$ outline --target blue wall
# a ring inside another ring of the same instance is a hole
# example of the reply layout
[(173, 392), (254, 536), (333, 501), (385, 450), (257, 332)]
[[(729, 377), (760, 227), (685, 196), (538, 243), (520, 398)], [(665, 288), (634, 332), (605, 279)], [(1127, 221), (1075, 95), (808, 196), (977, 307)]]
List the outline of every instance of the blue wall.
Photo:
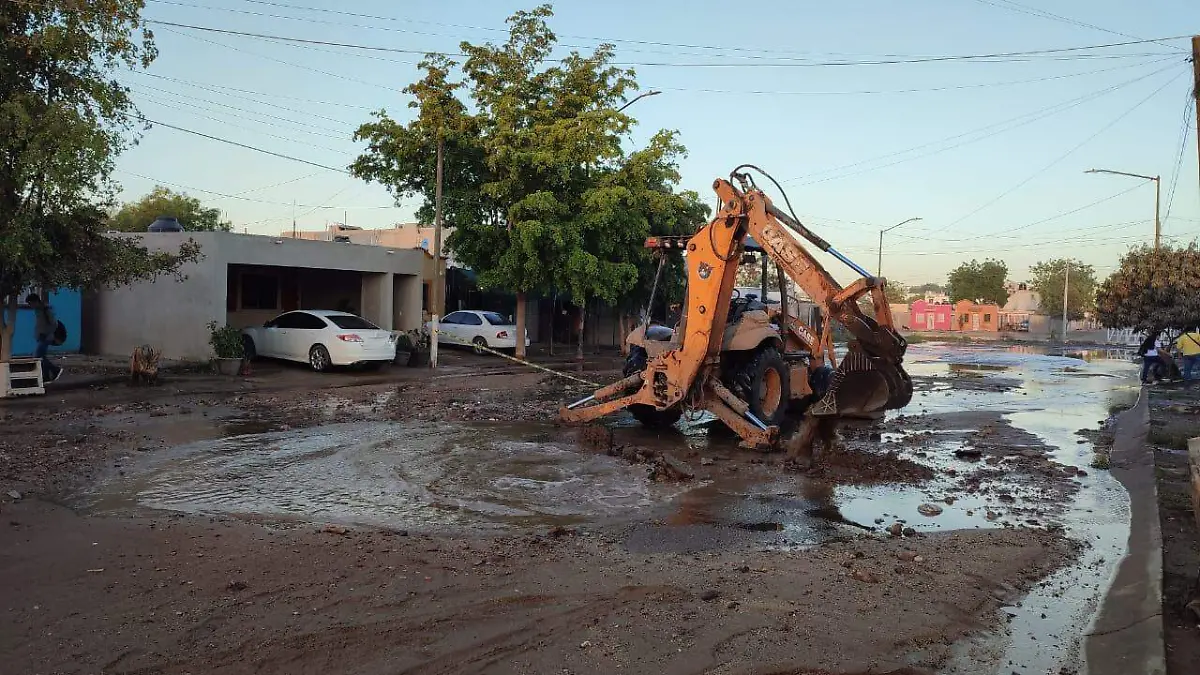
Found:
[[(49, 293), (49, 303), (58, 320), (63, 323), (67, 331), (67, 340), (63, 345), (51, 348), (51, 352), (78, 352), (80, 348), (82, 301), (81, 292), (74, 290), (62, 290)], [(19, 308), (13, 340), (13, 355), (32, 355), (36, 348), (36, 339), (33, 333), (35, 322), (34, 310), (27, 308)]]

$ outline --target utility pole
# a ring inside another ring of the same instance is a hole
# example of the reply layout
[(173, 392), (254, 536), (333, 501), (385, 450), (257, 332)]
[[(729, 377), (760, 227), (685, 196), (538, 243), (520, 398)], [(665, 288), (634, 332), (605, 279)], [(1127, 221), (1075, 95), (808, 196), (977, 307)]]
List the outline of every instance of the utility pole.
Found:
[(434, 262), (434, 278), (431, 290), (432, 315), (431, 319), (430, 368), (437, 368), (439, 318), (444, 287), (442, 271), (441, 246), (443, 214), (442, 205), (444, 149), (444, 141), (439, 133), (436, 157), (434, 240), (433, 252)]
[(1063, 317), (1062, 341), (1065, 345), (1067, 341), (1066, 337), (1068, 325), (1068, 308), (1069, 286), (1069, 276), (1071, 260), (1067, 258), (1064, 279)]
[(1196, 104), (1194, 108), (1196, 116), (1198, 130), (1196, 135), (1197, 139), (1198, 163), (1200, 163), (1200, 35), (1192, 36), (1192, 60), (1194, 72), (1194, 85), (1192, 94)]
[(297, 232), (296, 209), (296, 201), (294, 198), (293, 205), (293, 239), (297, 238)]

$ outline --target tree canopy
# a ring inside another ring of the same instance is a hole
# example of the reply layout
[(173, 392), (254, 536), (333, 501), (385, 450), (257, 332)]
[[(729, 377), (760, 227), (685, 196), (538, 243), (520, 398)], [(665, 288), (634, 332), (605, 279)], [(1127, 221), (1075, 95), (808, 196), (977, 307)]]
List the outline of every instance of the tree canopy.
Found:
[(906, 304), (909, 300), (909, 291), (904, 285), (897, 282), (893, 282), (889, 281), (885, 287), (885, 294), (889, 303), (894, 304)]
[(1003, 306), (1007, 301), (1008, 295), (1005, 285), (1007, 277), (1007, 265), (1002, 261), (990, 259), (980, 262), (973, 260), (965, 262), (950, 272), (948, 277), (947, 292), (952, 303), (960, 300), (981, 301)]
[(104, 208), (110, 204), (114, 190), (110, 178), (115, 156), (128, 145), (136, 116), (127, 91), (114, 77), (115, 70), (148, 66), (156, 55), (152, 37), (141, 21), (142, 0), (113, 0), (83, 3), (70, 0), (0, 2), (0, 293), (6, 301), (0, 358), (9, 358), (19, 293), (28, 286), (87, 288), (124, 283), (178, 270), (180, 265), (199, 256), (194, 243), (175, 254), (152, 254), (132, 240), (104, 236)]
[[(1037, 263), (1031, 267), (1029, 287), (1040, 294), (1042, 312), (1053, 316), (1060, 315), (1063, 307), (1064, 283), (1068, 288), (1067, 314), (1070, 320), (1080, 319), (1095, 306), (1096, 281), (1094, 268), (1073, 259), (1053, 259)], [(1070, 267), (1068, 280), (1067, 271), (1068, 263)]]
[(229, 231), (232, 223), (222, 219), (220, 209), (204, 207), (199, 200), (184, 193), (179, 193), (162, 186), (155, 186), (151, 192), (134, 202), (127, 203), (109, 217), (107, 225), (110, 229), (125, 232), (144, 232), (153, 221), (160, 216), (174, 217), (179, 220), (186, 231)]
[(1200, 249), (1193, 243), (1185, 247), (1163, 246), (1157, 250), (1149, 246), (1142, 246), (1131, 250), (1123, 257), (1117, 269), (1100, 284), (1096, 292), (1097, 316), (1103, 325), (1114, 328), (1130, 328), (1138, 331), (1188, 328), (1200, 323)]
[[(418, 115), (405, 125), (380, 112), (357, 132), (370, 146), (351, 168), (356, 175), (387, 185), (396, 197), (419, 195), (424, 202), (416, 217), (427, 224), (433, 217), (437, 141), (444, 144), (443, 218), (454, 230), (447, 243), (457, 259), (476, 271), (481, 286), (515, 291), (521, 316), (525, 293), (555, 289), (580, 307), (595, 297), (612, 306), (631, 306), (646, 300), (657, 265), (642, 245), (649, 234), (688, 234), (707, 217), (708, 208), (695, 193), (677, 191), (679, 162), (686, 153), (674, 132), (658, 131), (644, 148), (628, 151), (622, 143), (634, 120), (619, 108), (637, 88), (633, 71), (613, 66), (613, 45), (603, 44), (587, 55), (574, 51), (560, 59), (551, 58), (558, 41), (546, 22), (554, 14), (549, 5), (515, 13), (508, 19), (509, 35), (503, 44), (462, 42), (460, 49), (466, 57), (461, 64), (443, 56), (429, 55), (422, 63), (424, 78), (406, 88)], [(663, 274), (668, 294), (683, 274)]]

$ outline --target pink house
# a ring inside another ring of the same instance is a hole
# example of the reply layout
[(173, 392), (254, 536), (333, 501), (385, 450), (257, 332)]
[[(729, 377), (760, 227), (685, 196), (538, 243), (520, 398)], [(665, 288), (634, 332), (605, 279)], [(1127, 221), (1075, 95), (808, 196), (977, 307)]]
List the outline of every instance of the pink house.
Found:
[(936, 304), (923, 300), (918, 300), (912, 303), (910, 314), (910, 328), (915, 331), (951, 331), (953, 326), (953, 306), (948, 304)]

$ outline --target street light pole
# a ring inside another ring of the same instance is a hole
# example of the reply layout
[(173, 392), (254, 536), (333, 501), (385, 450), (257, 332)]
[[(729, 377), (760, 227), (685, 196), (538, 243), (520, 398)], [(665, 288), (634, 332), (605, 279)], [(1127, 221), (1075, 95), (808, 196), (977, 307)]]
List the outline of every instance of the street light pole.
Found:
[(655, 90), (651, 90), (640, 94), (629, 101), (616, 110), (617, 113), (621, 112), (637, 101), (644, 98), (656, 95), (661, 94), (661, 91)]
[(1106, 169), (1091, 169), (1084, 172), (1087, 173), (1100, 173), (1116, 175), (1137, 178), (1154, 182), (1156, 186), (1155, 207), (1155, 225), (1154, 248), (1157, 251), (1160, 245), (1161, 233), (1160, 210), (1161, 182), (1160, 180), (1161, 176), (1150, 176)]
[(919, 217), (913, 217), (880, 231), (877, 267), (877, 277), (882, 276), (881, 270), (882, 264), (882, 255), (883, 237), (884, 233), (888, 232), (908, 223), (923, 220)]

